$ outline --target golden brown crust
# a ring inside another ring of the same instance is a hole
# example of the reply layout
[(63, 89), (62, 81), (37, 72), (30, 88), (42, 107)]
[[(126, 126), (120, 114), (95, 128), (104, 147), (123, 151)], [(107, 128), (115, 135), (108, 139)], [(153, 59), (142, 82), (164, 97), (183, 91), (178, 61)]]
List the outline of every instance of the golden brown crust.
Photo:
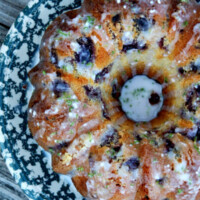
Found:
[(87, 190), (86, 181), (87, 183), (88, 178), (83, 176), (76, 176), (72, 178), (72, 180), (74, 184), (77, 189), (83, 196), (87, 196), (88, 191)]
[[(77, 10), (67, 12), (55, 19), (45, 32), (40, 49), (40, 63), (29, 72), (30, 81), (36, 87), (29, 104), (29, 127), (34, 137), (42, 147), (52, 153), (52, 165), (55, 172), (65, 174), (73, 172), (74, 176), (72, 180), (77, 189), (83, 196), (94, 199), (116, 200), (120, 199), (129, 200), (140, 200), (144, 199), (155, 200), (168, 199), (172, 200), (199, 199), (200, 181), (200, 157), (199, 153), (200, 129), (199, 121), (200, 115), (200, 20), (200, 5), (197, 1), (161, 0), (146, 1), (140, 0), (132, 1), (108, 0), (85, 0), (81, 8)], [(145, 75), (161, 84), (163, 89), (164, 102), (162, 109), (156, 118), (146, 123), (136, 123), (129, 119), (122, 110), (119, 100), (120, 91), (125, 82), (136, 75)]]

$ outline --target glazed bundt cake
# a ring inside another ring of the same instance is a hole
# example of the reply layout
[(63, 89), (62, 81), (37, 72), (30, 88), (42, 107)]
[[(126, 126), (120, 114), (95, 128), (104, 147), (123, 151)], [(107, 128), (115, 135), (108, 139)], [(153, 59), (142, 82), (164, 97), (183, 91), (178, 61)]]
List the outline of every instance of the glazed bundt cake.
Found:
[(52, 154), (52, 164), (54, 171), (63, 174), (70, 174), (77, 189), (83, 196), (90, 199), (109, 200), (200, 200), (200, 194), (200, 34), (200, 0), (85, 0), (81, 8), (63, 14), (53, 21), (46, 31), (41, 44), (39, 64), (30, 71), (29, 76), (35, 89), (29, 104), (29, 127), (34, 137), (41, 146)]

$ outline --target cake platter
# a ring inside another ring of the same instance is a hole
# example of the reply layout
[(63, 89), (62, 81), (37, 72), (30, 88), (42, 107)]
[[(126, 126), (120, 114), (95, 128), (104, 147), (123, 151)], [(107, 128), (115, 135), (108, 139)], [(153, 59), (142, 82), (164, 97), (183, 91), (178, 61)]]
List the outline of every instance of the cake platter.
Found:
[(0, 144), (3, 156), (8, 168), (15, 180), (20, 186), (26, 195), (31, 199), (37, 200), (41, 199), (71, 199), (73, 200), (84, 199), (76, 190), (71, 182), (70, 178), (65, 176), (61, 176), (53, 172), (48, 154), (43, 151), (38, 145), (32, 137), (27, 125), (27, 112), (28, 104), (32, 91), (32, 87), (29, 83), (28, 77), (28, 73), (33, 66), (39, 61), (39, 55), (38, 51), (41, 39), (44, 32), (49, 23), (59, 15), (68, 10), (78, 8), (81, 4), (81, 0), (31, 0), (25, 9), (20, 14), (11, 28), (1, 48), (0, 53), (0, 127)]
[[(173, 199), (200, 199), (200, 193), (200, 166), (200, 134), (199, 119), (200, 77), (199, 38), (200, 28), (199, 17), (200, 9), (199, 0), (183, 1), (138, 1), (103, 1), (85, 0), (82, 9), (64, 14), (57, 18), (50, 27), (45, 31), (48, 24), (57, 16), (66, 11), (81, 6), (81, 1), (31, 1), (18, 18), (9, 33), (0, 52), (1, 73), (0, 141), (3, 156), (13, 176), (30, 199), (82, 199), (81, 195), (77, 193), (72, 183), (73, 182), (80, 193), (92, 199)], [(28, 79), (28, 71), (31, 83), (36, 87), (29, 104), (29, 115), (27, 115), (28, 103), (33, 90)], [(31, 136), (27, 124), (38, 143), (46, 150), (52, 154), (52, 163), (50, 154), (41, 149)], [(96, 106), (97, 111), (87, 115), (83, 110), (87, 111), (90, 106)], [(51, 167), (51, 162), (56, 172), (65, 174), (69, 173), (72, 178), (54, 173)], [(40, 57), (38, 51), (41, 42)], [(95, 155), (100, 152), (100, 157)]]

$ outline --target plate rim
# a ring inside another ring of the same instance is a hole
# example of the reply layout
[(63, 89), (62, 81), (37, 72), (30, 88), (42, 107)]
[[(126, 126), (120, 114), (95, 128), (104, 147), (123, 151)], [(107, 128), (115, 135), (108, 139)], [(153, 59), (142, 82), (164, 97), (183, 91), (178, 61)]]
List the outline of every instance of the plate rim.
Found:
[[(11, 167), (7, 161), (8, 159), (12, 159), (13, 164), (14, 166), (18, 166), (20, 169), (19, 163), (14, 157), (12, 148), (8, 147), (11, 145), (7, 135), (7, 132), (4, 121), (6, 120), (3, 113), (2, 121), (3, 122), (0, 126), (0, 154), (1, 154), (5, 164), (15, 182), (20, 188), (24, 194), (28, 199), (35, 200), (50, 200), (50, 197), (49, 197), (45, 194), (41, 192), (37, 197), (27, 194), (26, 189), (25, 189), (20, 186), (20, 182), (25, 182), (29, 185), (30, 181), (26, 174), (22, 173), (20, 177), (21, 179), (22, 180), (18, 181), (16, 176), (12, 173), (13, 169), (13, 167)], [(16, 46), (12, 46), (12, 41), (10, 41), (9, 36), (12, 31), (12, 30), (16, 29), (17, 31), (22, 25), (17, 21), (19, 20), (21, 15), (26, 15), (26, 11), (31, 9), (38, 4), (37, 9), (41, 5), (45, 3), (45, 0), (30, 0), (26, 5), (19, 13), (17, 17), (10, 27), (7, 33), (1, 46), (0, 47), (0, 56), (3, 55), (5, 56), (5, 52), (7, 51), (6, 47), (9, 47), (9, 51), (13, 51), (18, 47)], [(3, 71), (6, 66), (10, 67), (9, 66), (12, 64), (13, 54), (11, 57), (11, 61), (8, 66), (5, 62), (5, 58), (1, 61), (0, 62), (0, 79), (2, 83), (6, 85), (6, 81), (4, 81), (4, 76)], [(0, 111), (2, 110), (4, 113), (5, 107), (4, 109), (5, 106), (3, 102), (2, 93), (3, 89), (0, 84), (0, 93), (1, 91), (0, 98)], [(3, 153), (4, 150), (7, 150), (11, 156), (11, 157), (7, 158)], [(72, 2), (67, 6), (68, 8), (71, 4), (76, 3), (76, 0), (72, 0)], [(49, 20), (47, 24), (47, 28), (48, 26), (52, 20)], [(72, 9), (77, 9), (80, 7), (76, 7)], [(70, 11), (70, 8), (66, 9)], [(38, 48), (40, 45), (39, 43)], [(34, 10), (36, 9), (35, 7)]]

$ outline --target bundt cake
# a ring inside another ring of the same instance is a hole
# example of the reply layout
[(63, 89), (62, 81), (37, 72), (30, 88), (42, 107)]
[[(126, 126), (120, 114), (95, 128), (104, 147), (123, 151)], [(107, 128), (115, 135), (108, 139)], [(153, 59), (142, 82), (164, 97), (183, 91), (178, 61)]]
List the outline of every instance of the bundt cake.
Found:
[(32, 134), (40, 146), (52, 154), (52, 165), (55, 172), (70, 175), (74, 184), (79, 192), (88, 199), (113, 200), (200, 200), (200, 0), (84, 0), (82, 7), (62, 14), (50, 24), (43, 37), (40, 49), (40, 63), (29, 72), (30, 80), (35, 89), (29, 104), (29, 112), (28, 124)]

